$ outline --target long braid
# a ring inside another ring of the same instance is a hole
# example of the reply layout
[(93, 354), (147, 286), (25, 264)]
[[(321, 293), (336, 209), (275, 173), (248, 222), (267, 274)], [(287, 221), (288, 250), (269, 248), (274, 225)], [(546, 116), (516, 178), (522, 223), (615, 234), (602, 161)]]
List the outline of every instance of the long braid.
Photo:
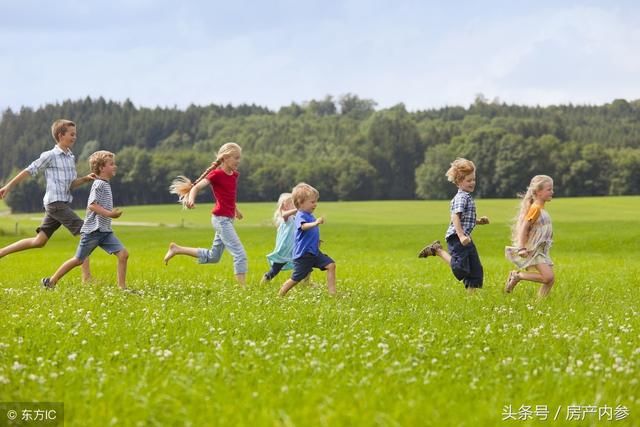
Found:
[(213, 170), (220, 166), (221, 162), (222, 164), (222, 159), (218, 159), (210, 165), (194, 182), (193, 185), (197, 184), (203, 179)]
[(229, 155), (231, 151), (237, 150), (240, 151), (241, 149), (236, 143), (227, 143), (222, 146), (218, 152), (216, 160), (193, 182), (185, 176), (179, 176), (175, 179), (174, 179), (169, 187), (169, 193), (178, 195), (178, 201), (183, 204), (183, 207), (186, 207), (188, 196), (192, 188), (208, 175), (213, 170), (219, 167), (222, 163), (225, 156)]

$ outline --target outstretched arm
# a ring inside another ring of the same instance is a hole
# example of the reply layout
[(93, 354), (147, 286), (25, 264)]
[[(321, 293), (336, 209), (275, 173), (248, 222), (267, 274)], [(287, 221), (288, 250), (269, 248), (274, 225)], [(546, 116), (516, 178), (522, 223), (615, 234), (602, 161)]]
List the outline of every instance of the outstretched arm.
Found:
[(282, 211), (282, 216), (284, 221), (287, 221), (289, 217), (296, 214), (297, 213), (297, 209), (294, 208), (294, 209)]
[(19, 173), (11, 180), (4, 186), (0, 190), (0, 199), (2, 199), (18, 184), (32, 175), (25, 169)]
[(305, 231), (312, 228), (324, 223), (324, 218), (322, 217), (320, 217), (315, 220), (317, 221), (309, 222), (305, 223), (301, 225), (300, 229), (303, 231)]
[(72, 190), (83, 184), (90, 182), (96, 179), (97, 179), (97, 175), (95, 173), (91, 173), (83, 177), (77, 178), (73, 181), (72, 182), (70, 186), (70, 190)]
[(200, 190), (210, 185), (209, 179), (205, 178), (192, 187), (187, 197), (186, 206), (187, 208), (191, 209), (195, 207), (195, 200), (197, 195)]

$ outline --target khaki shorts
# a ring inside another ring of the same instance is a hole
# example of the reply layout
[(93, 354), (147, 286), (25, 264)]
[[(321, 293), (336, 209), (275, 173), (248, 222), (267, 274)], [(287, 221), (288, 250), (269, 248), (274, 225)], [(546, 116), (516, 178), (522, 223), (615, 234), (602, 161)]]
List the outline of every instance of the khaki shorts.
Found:
[(72, 235), (78, 235), (83, 225), (83, 221), (71, 208), (69, 203), (65, 202), (54, 202), (45, 206), (46, 214), (41, 224), (36, 230), (37, 233), (44, 232), (49, 239), (62, 224), (64, 226), (70, 231)]

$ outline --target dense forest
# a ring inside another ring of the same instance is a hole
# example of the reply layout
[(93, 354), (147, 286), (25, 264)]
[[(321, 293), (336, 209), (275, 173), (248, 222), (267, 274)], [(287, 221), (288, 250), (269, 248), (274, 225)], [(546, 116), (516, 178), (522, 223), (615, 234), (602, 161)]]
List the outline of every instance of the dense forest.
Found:
[[(450, 197), (455, 189), (443, 176), (450, 162), (458, 156), (472, 159), (478, 168), (476, 198), (513, 197), (525, 188), (531, 176), (545, 173), (555, 178), (556, 196), (619, 195), (640, 194), (640, 100), (630, 101), (618, 99), (601, 106), (566, 105), (543, 107), (509, 105), (479, 96), (468, 108), (457, 106), (410, 112), (402, 104), (386, 109), (376, 109), (376, 101), (349, 94), (282, 107), (277, 111), (254, 105), (227, 105), (191, 106), (185, 110), (174, 108), (138, 108), (128, 100), (122, 103), (90, 98), (47, 105), (37, 109), (5, 110), (0, 118), (0, 176), (4, 183), (55, 143), (50, 135), (50, 125), (56, 118), (69, 118), (78, 124), (78, 139), (74, 148), (80, 174), (88, 173), (87, 156), (99, 148), (112, 151), (117, 154), (118, 174), (112, 182), (115, 203), (120, 205), (174, 202), (166, 187), (179, 174), (194, 178), (214, 160), (218, 148), (225, 142), (234, 141), (243, 147), (238, 201), (275, 201), (281, 192), (288, 191), (299, 181), (306, 181), (320, 190), (322, 200), (422, 199), (441, 199)], [(41, 211), (42, 177), (25, 181), (10, 193), (6, 203), (15, 211)], [(83, 206), (88, 192), (88, 185), (74, 193), (76, 206)]]

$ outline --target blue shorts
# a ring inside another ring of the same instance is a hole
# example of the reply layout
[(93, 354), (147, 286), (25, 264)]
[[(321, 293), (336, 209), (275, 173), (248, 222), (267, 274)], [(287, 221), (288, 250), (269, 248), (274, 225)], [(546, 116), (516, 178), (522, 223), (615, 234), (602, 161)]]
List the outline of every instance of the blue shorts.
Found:
[(317, 268), (324, 271), (328, 265), (334, 263), (334, 260), (322, 252), (318, 252), (318, 254), (314, 255), (310, 253), (307, 253), (301, 257), (297, 258), (293, 260), (294, 267), (293, 268), (293, 273), (291, 279), (297, 282), (301, 281), (309, 275), (313, 268)]
[(93, 231), (95, 232), (81, 234), (81, 238), (75, 256), (78, 260), (83, 260), (89, 256), (98, 245), (109, 254), (117, 253), (125, 248), (113, 232), (109, 232)]

